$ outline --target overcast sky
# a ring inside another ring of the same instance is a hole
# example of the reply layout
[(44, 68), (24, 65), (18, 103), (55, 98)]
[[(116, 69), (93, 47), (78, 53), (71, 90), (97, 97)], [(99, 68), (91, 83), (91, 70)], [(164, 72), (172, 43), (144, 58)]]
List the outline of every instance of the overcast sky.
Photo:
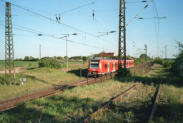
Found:
[[(68, 38), (68, 52), (69, 56), (89, 55), (103, 51), (117, 53), (118, 48), (118, 18), (119, 0), (9, 0), (13, 3), (12, 7), (13, 29), (14, 36), (15, 58), (22, 58), (25, 56), (30, 56), (39, 57), (39, 46), (41, 43), (42, 49), (42, 56), (66, 56), (66, 43), (65, 38), (59, 39), (59, 38), (65, 36), (61, 34), (70, 34)], [(183, 35), (183, 6), (183, 0), (153, 0), (154, 2), (150, 4), (147, 8), (142, 11), (138, 17), (147, 18), (143, 20), (135, 19), (127, 26), (127, 55), (137, 56), (144, 52), (144, 44), (147, 44), (148, 50), (148, 55), (156, 57), (157, 56), (165, 57), (165, 50), (164, 46), (167, 45), (167, 49), (168, 57), (172, 57), (177, 54), (175, 40), (183, 42), (182, 33)], [(126, 17), (127, 24), (147, 3), (139, 2), (142, 0), (126, 0)], [(0, 59), (4, 59), (4, 39), (5, 31), (4, 27), (5, 13), (5, 2), (0, 1)], [(106, 35), (98, 37), (96, 36), (104, 34), (103, 32), (109, 32), (113, 30), (117, 33), (110, 33)], [(55, 24), (56, 18), (59, 14), (61, 18), (60, 24), (56, 23)], [(155, 19), (157, 16), (162, 17), (166, 16), (166, 19)], [(30, 12), (36, 12), (45, 17), (43, 17)], [(93, 10), (95, 15), (93, 19), (92, 15)], [(74, 33), (78, 35), (70, 35)], [(38, 34), (42, 34), (42, 36), (38, 36)], [(21, 9), (22, 6), (25, 9)], [(19, 26), (27, 27), (23, 28)]]

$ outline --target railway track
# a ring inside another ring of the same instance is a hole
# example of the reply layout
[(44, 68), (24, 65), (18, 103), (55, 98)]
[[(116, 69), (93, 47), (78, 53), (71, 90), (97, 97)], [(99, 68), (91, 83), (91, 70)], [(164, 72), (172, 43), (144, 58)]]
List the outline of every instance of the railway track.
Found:
[(148, 123), (152, 123), (150, 122), (152, 121), (156, 110), (156, 106), (159, 96), (161, 85), (161, 83), (160, 83), (157, 88), (154, 99), (153, 103), (152, 108), (149, 119), (148, 118)]
[(110, 79), (116, 75), (116, 73), (111, 73), (113, 74), (107, 74), (109, 75), (102, 76), (98, 78), (88, 78), (84, 80), (76, 81), (68, 84), (62, 85), (57, 86), (41, 90), (42, 91), (38, 91), (27, 94), (20, 96), (5, 100), (0, 102), (0, 112), (2, 112), (13, 108), (27, 101), (42, 97), (49, 97), (54, 95), (59, 92), (63, 92), (65, 89), (69, 89), (80, 86), (89, 85), (101, 82), (105, 80)]
[[(88, 123), (90, 119), (92, 119), (98, 116), (102, 111), (102, 110), (111, 108), (112, 104), (117, 101), (121, 98), (127, 95), (131, 91), (137, 87), (137, 84), (134, 84), (133, 86), (121, 93), (115, 97), (111, 98), (108, 102), (106, 102), (98, 109), (83, 120), (84, 123)], [(156, 89), (154, 96), (154, 98), (151, 113), (150, 111), (150, 115), (148, 119), (147, 123), (151, 123), (152, 120), (155, 113), (156, 107), (156, 103), (157, 103), (160, 91), (161, 84), (160, 83)]]
[(90, 119), (91, 118), (95, 117), (104, 109), (109, 108), (111, 104), (117, 101), (122, 97), (127, 95), (129, 92), (135, 88), (136, 88), (137, 84), (135, 84), (123, 92), (116, 96), (112, 98), (107, 102), (103, 104), (103, 106), (96, 111), (91, 114), (86, 118), (85, 118), (83, 122), (86, 123), (88, 123)]

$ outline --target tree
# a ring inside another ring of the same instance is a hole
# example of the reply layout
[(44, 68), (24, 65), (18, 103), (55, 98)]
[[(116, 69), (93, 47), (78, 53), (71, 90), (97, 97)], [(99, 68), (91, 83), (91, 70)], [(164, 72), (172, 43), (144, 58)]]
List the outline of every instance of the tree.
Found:
[(84, 56), (82, 57), (83, 63), (86, 62), (87, 58), (88, 57)]
[(24, 61), (29, 61), (29, 56), (25, 56), (24, 59)]
[(177, 42), (178, 47), (179, 49), (179, 53), (176, 57), (176, 58), (173, 64), (172, 65), (171, 70), (173, 73), (178, 75), (183, 76), (183, 43), (179, 42)]
[(68, 57), (69, 58), (70, 57), (64, 56), (65, 61)]

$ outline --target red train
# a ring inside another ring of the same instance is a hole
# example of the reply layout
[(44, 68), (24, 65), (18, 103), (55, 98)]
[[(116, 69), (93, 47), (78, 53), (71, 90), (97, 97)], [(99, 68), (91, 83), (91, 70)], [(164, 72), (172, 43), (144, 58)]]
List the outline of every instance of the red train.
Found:
[[(102, 59), (93, 59), (89, 61), (88, 70), (88, 74), (89, 76), (96, 75), (100, 75), (108, 73), (117, 71), (118, 69), (118, 60), (114, 60)], [(126, 62), (127, 68), (135, 67), (134, 66), (134, 60), (127, 60)], [(124, 61), (122, 60), (121, 59), (122, 68), (123, 66)]]

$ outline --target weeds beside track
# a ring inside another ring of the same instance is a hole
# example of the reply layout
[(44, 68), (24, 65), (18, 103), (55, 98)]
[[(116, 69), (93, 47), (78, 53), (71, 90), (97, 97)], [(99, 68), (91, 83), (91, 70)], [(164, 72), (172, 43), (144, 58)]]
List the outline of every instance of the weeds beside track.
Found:
[(58, 92), (62, 92), (66, 89), (75, 88), (73, 87), (88, 85), (104, 81), (105, 80), (110, 79), (115, 76), (116, 73), (112, 73), (114, 74), (108, 74), (104, 76), (98, 77), (100, 78), (87, 78), (86, 80), (82, 80), (70, 83), (70, 84), (61, 85), (50, 88), (44, 89), (40, 91), (33, 92), (29, 94), (27, 94), (17, 97), (13, 98), (3, 101), (0, 102), (0, 112), (1, 112), (11, 109), (24, 102), (30, 100), (42, 97), (47, 97), (52, 96)]
[(116, 101), (120, 98), (126, 95), (133, 89), (137, 86), (136, 85), (135, 83), (134, 85), (125, 91), (121, 93), (115, 97), (111, 98), (109, 101), (104, 104), (103, 105), (103, 106), (93, 113), (86, 118), (84, 119), (84, 123), (88, 123), (90, 118), (93, 117), (97, 116), (98, 112), (99, 114), (101, 110), (109, 107), (112, 103)]
[(157, 88), (154, 98), (154, 102), (153, 103), (152, 108), (148, 122), (149, 123), (153, 120), (154, 114), (156, 110), (156, 107), (158, 106), (156, 106), (159, 96), (161, 85), (161, 83), (160, 83)]

